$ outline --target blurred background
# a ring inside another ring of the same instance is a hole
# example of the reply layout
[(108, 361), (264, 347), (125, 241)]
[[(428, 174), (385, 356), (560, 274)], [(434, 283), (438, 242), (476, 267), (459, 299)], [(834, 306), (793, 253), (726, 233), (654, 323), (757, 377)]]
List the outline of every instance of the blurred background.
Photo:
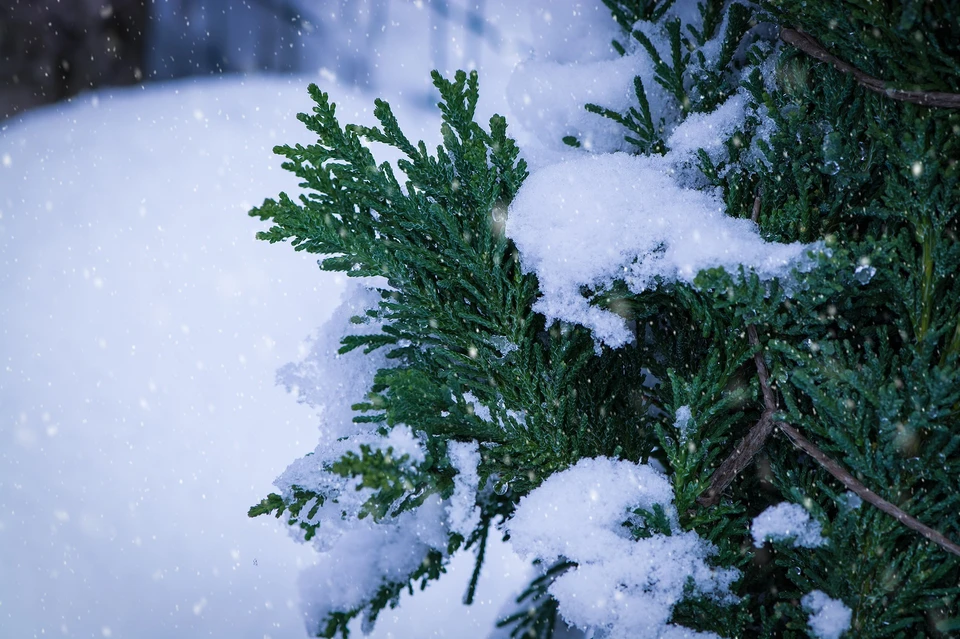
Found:
[[(478, 68), (483, 50), (498, 52), (504, 46), (499, 21), (505, 17), (501, 1), (491, 12), (487, 0), (0, 0), (0, 120), (42, 104), (60, 101), (88, 90), (193, 76), (245, 73), (306, 73), (325, 68), (336, 75), (338, 84), (374, 89), (382, 79), (378, 43), (401, 25), (409, 46), (429, 56), (433, 67), (444, 70), (455, 59), (463, 66)], [(418, 20), (405, 19), (416, 12)]]

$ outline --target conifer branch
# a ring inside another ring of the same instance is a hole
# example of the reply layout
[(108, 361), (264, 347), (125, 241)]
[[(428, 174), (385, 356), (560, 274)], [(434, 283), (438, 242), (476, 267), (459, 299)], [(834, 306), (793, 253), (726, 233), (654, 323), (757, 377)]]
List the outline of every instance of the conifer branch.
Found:
[(953, 554), (960, 556), (960, 545), (956, 544), (939, 532), (927, 526), (904, 511), (881, 497), (865, 486), (846, 470), (806, 438), (794, 427), (784, 422), (775, 422), (776, 427), (786, 434), (793, 444), (814, 459), (849, 490), (855, 493), (862, 499), (894, 518), (905, 526), (918, 532), (923, 536)]
[[(701, 506), (710, 507), (718, 504), (722, 493), (742, 470), (749, 466), (754, 456), (762, 449), (774, 426), (772, 417), (777, 408), (775, 399), (768, 381), (768, 373), (759, 348), (754, 356), (764, 400), (765, 409), (760, 419), (737, 445), (733, 452), (729, 455), (713, 474), (708, 489), (696, 500)], [(751, 324), (747, 326), (748, 337), (752, 346), (759, 347), (759, 341), (755, 327)], [(755, 214), (759, 207), (760, 197), (756, 198), (754, 208)]]
[(724, 461), (711, 476), (710, 484), (707, 490), (697, 499), (697, 503), (705, 507), (712, 507), (718, 505), (722, 493), (739, 473), (743, 471), (751, 462), (753, 458), (763, 447), (773, 428), (772, 413), (765, 411), (758, 422), (754, 425), (743, 439), (739, 442), (734, 450)]
[[(774, 426), (783, 432), (793, 444), (814, 459), (829, 473), (862, 499), (951, 553), (960, 556), (960, 546), (939, 532), (927, 526), (901, 509), (872, 491), (805, 437), (794, 427), (782, 421), (773, 422), (772, 417), (777, 407), (775, 396), (769, 382), (769, 375), (759, 347), (754, 356), (759, 381), (764, 400), (765, 410), (760, 420), (712, 476), (710, 487), (697, 501), (704, 506), (712, 506), (719, 502), (720, 495), (739, 472), (748, 466), (754, 455), (761, 449)], [(755, 327), (749, 324), (747, 331), (750, 342), (755, 348), (760, 345)]]
[(823, 45), (810, 35), (804, 32), (788, 28), (782, 28), (779, 36), (782, 41), (795, 47), (818, 60), (832, 64), (838, 71), (852, 75), (860, 85), (869, 90), (893, 99), (929, 107), (952, 108), (960, 108), (960, 94), (930, 91), (913, 91), (897, 89), (889, 87), (886, 82), (867, 74), (848, 63), (829, 53)]

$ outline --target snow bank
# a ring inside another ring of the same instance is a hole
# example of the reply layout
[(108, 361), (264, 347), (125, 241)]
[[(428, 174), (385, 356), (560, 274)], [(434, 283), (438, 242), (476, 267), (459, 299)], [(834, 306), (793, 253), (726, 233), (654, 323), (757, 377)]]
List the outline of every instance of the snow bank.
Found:
[[(690, 632), (689, 636), (711, 637), (667, 624), (674, 605), (684, 597), (687, 580), (693, 579), (695, 593), (733, 602), (729, 587), (740, 576), (736, 570), (711, 568), (705, 561), (716, 549), (693, 532), (680, 531), (670, 481), (650, 466), (606, 458), (582, 459), (575, 466), (555, 474), (520, 501), (513, 518), (506, 525), (517, 554), (551, 563), (563, 558), (578, 564), (555, 579), (549, 590), (559, 604), (560, 613), (567, 622), (589, 632), (601, 629), (608, 637), (653, 638), (672, 633)], [(671, 535), (657, 533), (635, 541), (623, 523), (639, 517), (633, 511), (639, 508), (651, 512), (656, 504), (662, 506), (670, 523)]]
[(599, 341), (616, 348), (634, 339), (624, 320), (614, 313), (591, 305), (581, 291), (602, 289), (616, 280), (623, 280), (631, 292), (640, 293), (664, 283), (681, 282), (692, 283), (699, 271), (718, 266), (735, 273), (741, 265), (764, 279), (788, 277), (793, 268), (803, 265), (809, 245), (764, 242), (752, 221), (728, 217), (719, 194), (684, 188), (676, 183), (664, 158), (616, 154), (579, 156), (539, 170), (527, 179), (511, 206), (506, 229), (520, 251), (523, 268), (537, 275), (542, 295), (534, 307), (551, 321), (557, 319), (589, 327)]
[(228, 636), (243, 639), (294, 636), (302, 632), (294, 573), (313, 553), (283, 539), (275, 519), (249, 520), (245, 511), (262, 498), (277, 470), (302, 451), (313, 432), (310, 411), (273, 384), (274, 369), (296, 356), (302, 338), (335, 307), (342, 286), (335, 277), (319, 274), (312, 258), (254, 240), (255, 225), (245, 212), (267, 193), (296, 189), (296, 178), (280, 170), (272, 148), (277, 142), (304, 140), (296, 113), (310, 106), (303, 79), (218, 79), (96, 93), (0, 124), (0, 300), (0, 633), (5, 637), (172, 637)]
[[(186, 81), (92, 94), (0, 124), (0, 330), (0, 628), (11, 636), (118, 637), (229, 636), (241, 639), (302, 635), (304, 626), (295, 574), (318, 557), (312, 548), (286, 541), (283, 524), (272, 518), (248, 519), (246, 510), (265, 496), (278, 471), (317, 442), (315, 409), (321, 411), (321, 438), (334, 439), (355, 426), (347, 416), (355, 382), (335, 358), (338, 336), (302, 341), (335, 308), (345, 278), (319, 272), (314, 257), (253, 239), (259, 225), (246, 214), (251, 206), (282, 190), (297, 192), (297, 177), (280, 169), (273, 145), (310, 141), (296, 114), (310, 109), (306, 77)], [(471, 555), (452, 561), (448, 578), (384, 619), (373, 636), (424, 635), (440, 628), (489, 629), (501, 598), (519, 584), (518, 561), (491, 538), (487, 555), (493, 573), (507, 578), (482, 580), (472, 609), (460, 604), (472, 567)], [(342, 119), (372, 124), (372, 97), (332, 88)], [(436, 142), (438, 119), (398, 101), (395, 106), (410, 136)], [(328, 364), (284, 367), (278, 378), (302, 399), (300, 404), (274, 383), (276, 369), (316, 350)], [(446, 511), (436, 504), (422, 514), (441, 521)], [(377, 358), (355, 353), (344, 358), (365, 358), (368, 375)], [(400, 431), (390, 445), (412, 444)], [(372, 328), (351, 324), (354, 333)], [(396, 539), (406, 552), (408, 537)], [(404, 534), (420, 530), (413, 521)]]
[(751, 526), (751, 532), (755, 546), (760, 547), (767, 540), (779, 541), (792, 539), (794, 547), (816, 548), (827, 542), (821, 535), (822, 528), (819, 522), (811, 518), (808, 512), (802, 506), (792, 503), (785, 502), (769, 507), (754, 519)]

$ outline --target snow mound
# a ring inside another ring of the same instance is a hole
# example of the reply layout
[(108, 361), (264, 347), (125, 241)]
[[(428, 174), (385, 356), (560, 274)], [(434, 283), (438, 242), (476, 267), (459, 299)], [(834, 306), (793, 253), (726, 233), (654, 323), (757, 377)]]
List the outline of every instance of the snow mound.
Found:
[[(692, 579), (695, 594), (710, 596), (725, 602), (734, 600), (728, 588), (740, 576), (736, 570), (711, 568), (705, 561), (716, 549), (693, 532), (680, 531), (670, 481), (650, 466), (600, 457), (580, 460), (575, 466), (554, 475), (520, 501), (513, 518), (506, 524), (516, 553), (550, 563), (565, 559), (578, 564), (557, 577), (548, 590), (558, 602), (561, 615), (568, 623), (590, 633), (598, 630), (613, 638), (650, 638), (668, 636), (713, 637), (668, 624), (674, 605), (685, 596), (685, 585)], [(636, 520), (636, 508), (651, 512), (657, 504), (663, 509), (671, 527), (670, 535), (656, 533), (635, 541), (623, 523)]]
[(511, 205), (506, 231), (518, 247), (524, 269), (537, 275), (543, 296), (533, 307), (550, 321), (557, 319), (590, 327), (596, 339), (616, 349), (634, 339), (625, 321), (613, 312), (592, 306), (581, 291), (600, 289), (622, 279), (634, 294), (658, 287), (658, 283), (691, 282), (701, 270), (720, 266), (733, 273), (742, 266), (765, 280), (788, 277), (793, 269), (804, 265), (810, 246), (799, 243), (782, 244), (763, 241), (752, 221), (728, 217), (720, 195), (679, 187), (663, 158), (612, 154), (575, 157), (532, 173)]

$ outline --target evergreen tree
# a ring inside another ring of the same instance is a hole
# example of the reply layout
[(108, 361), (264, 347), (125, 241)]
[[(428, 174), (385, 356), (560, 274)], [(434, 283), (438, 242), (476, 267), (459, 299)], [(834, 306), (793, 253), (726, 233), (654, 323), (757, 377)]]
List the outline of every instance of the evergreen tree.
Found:
[[(309, 539), (351, 517), (391, 531), (431, 517), (440, 522), (442, 541), (424, 542), (411, 564), (385, 570), (347, 605), (317, 609), (316, 636), (346, 635), (349, 620), (362, 614), (370, 623), (406, 589), (440, 577), (453, 551), (473, 548), (477, 561), (467, 601), (482, 574), (486, 539), (505, 532), (541, 569), (501, 627), (508, 637), (548, 637), (564, 624), (613, 636), (781, 636), (860, 637), (949, 636), (960, 631), (960, 223), (960, 3), (950, 0), (892, 2), (869, 0), (731, 2), (703, 0), (694, 8), (667, 0), (603, 0), (623, 34), (611, 45), (621, 56), (645, 59), (629, 108), (584, 104), (599, 126), (620, 126), (619, 147), (586, 149), (589, 131), (566, 136), (571, 166), (645, 176), (656, 168), (683, 203), (720, 203), (723, 221), (703, 219), (702, 232), (749, 229), (759, 256), (701, 257), (690, 275), (664, 267), (682, 242), (672, 234), (647, 253), (621, 253), (618, 268), (573, 284), (577, 300), (557, 294), (556, 273), (522, 225), (551, 168), (531, 173), (499, 116), (485, 128), (475, 121), (478, 75), (433, 76), (441, 97), (443, 145), (434, 154), (407, 139), (386, 102), (375, 103), (380, 127), (340, 126), (328, 95), (311, 85), (316, 108), (299, 119), (318, 137), (315, 145), (277, 148), (306, 191), (298, 200), (283, 194), (250, 213), (273, 224), (258, 237), (322, 255), (321, 268), (381, 279), (373, 306), (358, 306), (355, 332), (343, 336), (341, 352), (381, 358), (344, 443), (299, 461), (277, 483), (282, 489), (249, 512), (284, 516)], [(573, 518), (589, 499), (611, 506), (613, 543), (632, 566), (606, 592), (585, 590), (621, 568), (600, 542), (592, 550), (549, 517), (550, 505)], [(363, 140), (394, 146), (406, 159), (377, 165)], [(778, 271), (764, 267), (762, 251), (793, 251)], [(642, 624), (616, 601), (650, 603)], [(639, 565), (653, 548), (677, 554), (668, 562)], [(608, 597), (607, 607), (584, 610), (574, 598)], [(620, 496), (592, 494), (595, 485)]]

